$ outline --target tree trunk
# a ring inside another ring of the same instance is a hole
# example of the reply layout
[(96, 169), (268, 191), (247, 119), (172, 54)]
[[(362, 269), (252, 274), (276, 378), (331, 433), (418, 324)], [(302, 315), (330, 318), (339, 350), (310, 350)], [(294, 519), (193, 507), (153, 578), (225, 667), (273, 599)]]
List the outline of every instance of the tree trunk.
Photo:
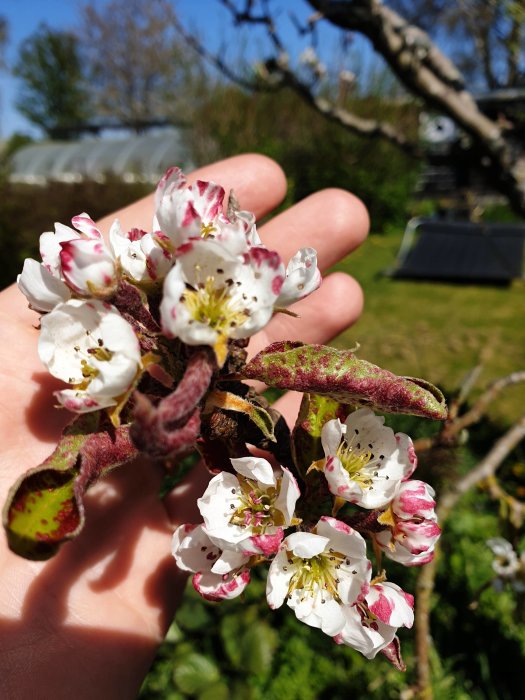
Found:
[(453, 119), (471, 138), (481, 163), (486, 161), (494, 173), (501, 191), (505, 194), (516, 211), (525, 216), (525, 165), (519, 161), (517, 150), (502, 127), (482, 113), (472, 95), (466, 90), (461, 76), (453, 64), (435, 45), (426, 32), (409, 23), (379, 0), (309, 0), (309, 4), (328, 21), (344, 30), (356, 31), (366, 35), (378, 53), (384, 58), (401, 82), (413, 93), (421, 97), (427, 103)]

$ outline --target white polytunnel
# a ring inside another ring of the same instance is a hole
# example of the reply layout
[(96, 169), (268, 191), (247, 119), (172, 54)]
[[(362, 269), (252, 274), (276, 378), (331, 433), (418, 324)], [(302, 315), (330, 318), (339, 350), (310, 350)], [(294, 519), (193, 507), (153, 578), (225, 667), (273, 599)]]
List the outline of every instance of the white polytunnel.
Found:
[(188, 171), (193, 168), (188, 141), (189, 131), (185, 129), (170, 128), (159, 131), (136, 135), (124, 138), (87, 138), (74, 142), (49, 142), (28, 145), (16, 151), (11, 160), (10, 181), (32, 184), (43, 184), (49, 180), (72, 182), (85, 180), (95, 180), (102, 181), (108, 176), (116, 176), (128, 182), (138, 181), (155, 182), (160, 178), (167, 168), (175, 164)]

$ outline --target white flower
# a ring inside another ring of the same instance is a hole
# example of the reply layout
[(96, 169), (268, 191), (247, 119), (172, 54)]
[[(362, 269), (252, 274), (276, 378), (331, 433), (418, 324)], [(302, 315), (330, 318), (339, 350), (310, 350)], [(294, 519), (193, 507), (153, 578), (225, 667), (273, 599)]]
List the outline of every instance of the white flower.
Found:
[(214, 182), (197, 181), (192, 185), (188, 185), (186, 178), (179, 168), (174, 167), (168, 170), (158, 184), (156, 192), (156, 219), (160, 228), (170, 239), (176, 248), (191, 240), (200, 238), (220, 240), (235, 253), (243, 252), (252, 244), (259, 241), (254, 224), (255, 218), (252, 213), (234, 209), (227, 217), (223, 212), (224, 189)]
[(281, 292), (276, 302), (276, 306), (281, 307), (286, 307), (310, 294), (320, 286), (321, 282), (321, 274), (317, 266), (317, 254), (314, 248), (302, 248), (292, 257), (288, 264), (286, 272), (286, 277)]
[(520, 569), (521, 565), (519, 558), (511, 543), (505, 539), (500, 537), (488, 539), (487, 544), (495, 556), (495, 558), (492, 563), (492, 567), (496, 574), (503, 578), (513, 578)]
[(37, 311), (44, 312), (49, 312), (59, 303), (66, 301), (71, 297), (71, 292), (68, 286), (62, 281), (51, 273), (43, 264), (31, 259), (24, 260), (23, 272), (17, 278), (17, 283), (20, 290), (26, 297), (31, 308)]
[(139, 344), (131, 325), (125, 321), (114, 307), (100, 301), (85, 301), (73, 299), (58, 305), (48, 314), (42, 318), (38, 349), (40, 358), (52, 375), (72, 385), (73, 388), (55, 392), (59, 402), (71, 411), (82, 413), (117, 405), (132, 385), (140, 368), (141, 360)]
[(398, 484), (412, 473), (416, 465), (416, 459), (411, 439), (403, 433), (394, 434), (390, 428), (384, 426), (384, 417), (375, 415), (369, 408), (362, 408), (351, 413), (343, 424), (337, 419), (329, 421), (323, 426), (321, 437), (325, 454), (324, 473), (331, 492), (340, 498), (368, 509), (378, 508), (387, 504), (394, 496)]
[(295, 505), (300, 493), (296, 480), (287, 469), (282, 468), (282, 474), (276, 475), (270, 463), (266, 459), (251, 457), (230, 459), (237, 475), (226, 472), (219, 473), (210, 482), (204, 494), (197, 502), (205, 523), (207, 534), (219, 547), (238, 550), (248, 554), (263, 554), (268, 556), (276, 552), (283, 538), (283, 529), (290, 526), (294, 515)]
[(75, 293), (86, 296), (108, 296), (113, 293), (118, 282), (117, 270), (113, 254), (105, 245), (101, 233), (93, 221), (86, 213), (72, 218), (75, 229), (55, 222), (55, 232), (44, 232), (40, 237), (40, 252), (44, 266), (53, 276), (65, 282)]
[(64, 279), (71, 289), (78, 294), (86, 296), (109, 296), (114, 293), (118, 282), (118, 276), (114, 256), (101, 240), (95, 239), (75, 239), (61, 243), (62, 250), (60, 255), (61, 271)]
[(172, 541), (172, 553), (180, 570), (194, 573), (192, 580), (194, 587), (200, 595), (209, 600), (220, 600), (233, 598), (240, 595), (250, 580), (249, 570), (245, 566), (250, 558), (239, 552), (227, 550), (223, 551), (211, 540), (202, 525), (183, 524), (175, 530)]
[(285, 600), (294, 611), (298, 619), (311, 626), (319, 628), (328, 635), (334, 636), (340, 633), (347, 622), (344, 611), (345, 607), (363, 600), (369, 589), (371, 574), (371, 564), (366, 557), (366, 544), (361, 535), (342, 522), (330, 517), (322, 517), (313, 532), (295, 532), (284, 539), (278, 553), (270, 565), (267, 584), (267, 598), (269, 606), (273, 609), (280, 607)]
[(414, 619), (413, 608), (413, 597), (405, 592), (396, 584), (388, 582), (373, 583), (364, 600), (344, 609), (346, 621), (345, 625), (339, 634), (334, 637), (334, 641), (352, 647), (369, 659), (374, 658), (377, 653), (389, 645), (393, 640), (399, 627), (403, 626), (408, 628), (412, 627)]
[(427, 483), (417, 480), (409, 480), (400, 484), (392, 501), (378, 519), (379, 524), (388, 525), (387, 529), (374, 533), (374, 538), (377, 543), (390, 559), (408, 566), (425, 564), (433, 559), (435, 545), (441, 533), (435, 511), (434, 490)]
[(214, 348), (218, 363), (221, 367), (226, 358), (228, 338), (236, 339), (249, 337), (266, 325), (272, 316), (274, 304), (280, 293), (284, 277), (284, 266), (278, 254), (259, 247), (252, 248), (242, 256), (233, 255), (215, 240), (198, 240), (185, 245), (174, 266), (166, 276), (160, 309), (163, 332), (170, 337), (178, 337), (189, 345), (209, 345)]
[(124, 234), (118, 221), (111, 228), (109, 235), (110, 244), (114, 255), (120, 266), (123, 273), (134, 283), (155, 282), (163, 279), (173, 264), (173, 257), (169, 249), (169, 239), (160, 231), (149, 233), (137, 228), (132, 229)]
[(90, 217), (85, 213), (72, 218), (72, 222), (76, 229), (74, 229), (57, 222), (55, 224), (55, 231), (42, 233), (39, 240), (40, 253), (44, 265), (54, 276), (61, 277), (61, 263), (60, 258), (62, 250), (62, 244), (69, 241), (81, 239), (102, 240), (102, 235)]

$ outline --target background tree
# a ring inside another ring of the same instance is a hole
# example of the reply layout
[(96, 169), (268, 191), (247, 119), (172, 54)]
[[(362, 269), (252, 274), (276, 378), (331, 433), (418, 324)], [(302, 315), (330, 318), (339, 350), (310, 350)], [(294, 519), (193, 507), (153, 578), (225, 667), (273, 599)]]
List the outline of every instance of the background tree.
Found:
[(64, 31), (55, 31), (41, 24), (38, 29), (20, 48), (18, 59), (13, 72), (22, 82), (19, 98), (16, 103), (17, 109), (32, 123), (40, 128), (51, 138), (68, 138), (70, 134), (69, 129), (84, 121), (88, 112), (88, 106), (80, 58), (76, 39), (72, 33)]
[(4, 54), (5, 48), (8, 38), (8, 27), (7, 22), (5, 18), (0, 16), (0, 69), (3, 69), (5, 66), (5, 61)]
[(472, 87), (479, 90), (504, 88), (525, 87), (525, 69), (524, 38), (525, 6), (522, 0), (463, 0), (453, 3), (442, 0), (389, 0), (388, 4), (408, 20), (424, 28), (434, 40), (439, 40), (439, 35), (446, 33), (448, 49), (452, 58)]
[[(482, 112), (458, 67), (423, 28), (410, 21), (410, 17), (422, 18), (436, 37), (448, 39), (443, 43), (451, 57), (455, 54), (463, 67), (478, 78), (475, 86), (514, 87), (523, 83), (524, 65), (522, 36), (525, 25), (525, 7), (522, 0), (464, 0), (453, 4), (438, 0), (307, 0), (314, 13), (309, 16), (293, 17), (298, 32), (315, 47), (317, 30), (320, 23), (327, 22), (340, 29), (343, 40), (355, 33), (364, 35), (407, 91), (423, 101), (425, 106), (451, 118), (467, 137), (478, 167), (504, 192), (515, 209), (525, 215), (525, 169), (514, 140), (521, 125), (490, 117)], [(308, 62), (310, 73), (307, 77), (303, 67), (289, 59), (289, 48), (280, 35), (278, 5), (269, 0), (218, 0), (230, 11), (236, 27), (243, 24), (265, 28), (273, 50), (258, 78), (258, 86), (262, 77), (267, 84), (290, 87), (319, 112), (353, 132), (368, 136), (381, 136), (409, 153), (421, 153), (420, 144), (405, 133), (395, 123), (384, 120), (379, 112), (375, 118), (363, 118), (322, 88), (321, 63), (313, 53)], [(226, 66), (221, 56), (213, 56), (201, 45), (198, 50), (231, 76), (246, 85), (250, 82)], [(476, 50), (475, 59), (468, 65), (465, 60), (473, 46)], [(395, 10), (411, 12), (408, 20)], [(195, 45), (195, 39), (185, 35)]]
[(172, 4), (167, 0), (112, 0), (99, 9), (88, 3), (82, 8), (83, 24), (81, 36), (91, 83), (96, 90), (95, 106), (100, 115), (107, 115), (138, 131), (152, 121), (175, 117), (180, 119), (183, 100), (187, 100), (187, 88), (198, 60), (188, 61), (186, 47), (181, 45), (174, 28), (175, 16)]

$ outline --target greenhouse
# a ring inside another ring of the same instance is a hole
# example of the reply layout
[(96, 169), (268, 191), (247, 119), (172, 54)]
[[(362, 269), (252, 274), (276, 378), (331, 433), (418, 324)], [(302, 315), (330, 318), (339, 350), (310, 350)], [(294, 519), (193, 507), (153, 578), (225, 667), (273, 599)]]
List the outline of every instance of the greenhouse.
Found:
[(51, 142), (28, 145), (15, 153), (12, 160), (11, 181), (32, 184), (43, 184), (49, 180), (72, 182), (86, 180), (95, 180), (102, 181), (108, 176), (116, 176), (128, 182), (141, 181), (157, 181), (167, 168), (176, 164), (187, 170), (193, 168), (190, 156), (190, 151), (187, 141), (188, 131), (171, 128), (125, 138), (88, 138), (74, 142)]

